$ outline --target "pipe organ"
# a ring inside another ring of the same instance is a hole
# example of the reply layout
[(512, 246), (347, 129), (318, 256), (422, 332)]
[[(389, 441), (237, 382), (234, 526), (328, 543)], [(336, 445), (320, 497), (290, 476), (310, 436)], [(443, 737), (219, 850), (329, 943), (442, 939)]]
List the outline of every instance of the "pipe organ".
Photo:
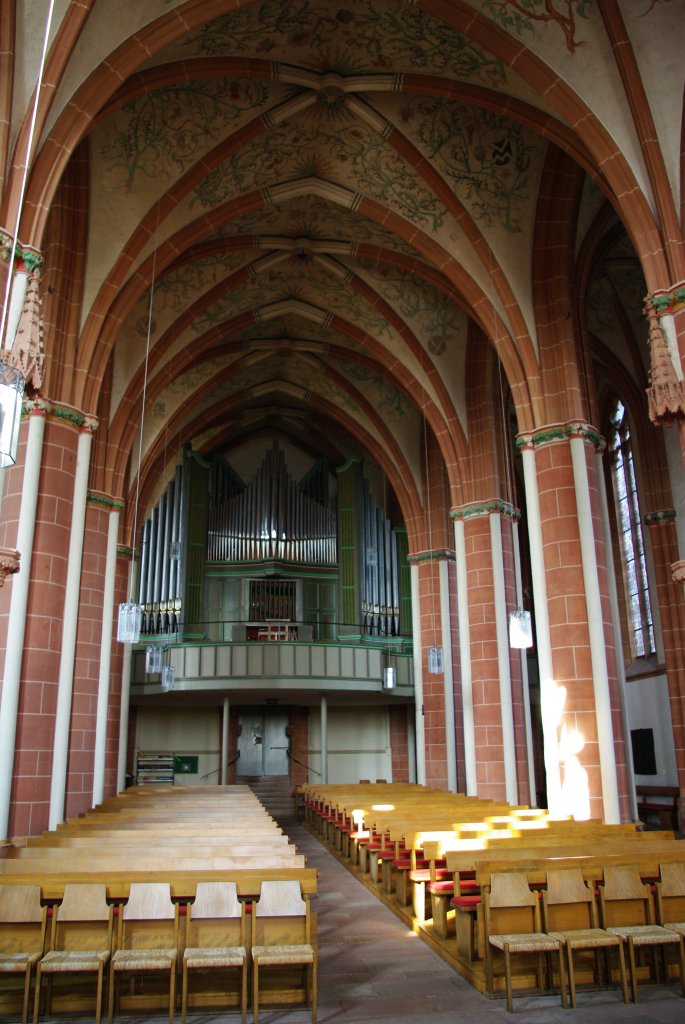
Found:
[[(308, 630), (325, 621), (328, 629), (343, 626), (347, 633), (392, 638), (401, 634), (400, 607), (406, 597), (406, 579), (401, 574), (407, 548), (397, 541), (400, 533), (377, 502), (359, 461), (351, 461), (352, 488), (344, 476), (339, 477), (337, 499), (330, 499), (331, 471), (324, 460), (315, 464), (298, 484), (286, 468), (285, 455), (275, 441), (247, 485), (221, 454), (206, 461), (190, 449), (142, 526), (139, 589), (143, 632), (149, 635), (178, 634), (188, 630), (205, 633), (209, 623), (254, 624), (278, 621), (292, 623), (299, 617)], [(239, 592), (231, 581), (244, 581)], [(271, 565), (285, 562), (284, 569)]]
[(242, 562), (278, 560), (304, 564), (333, 565), (337, 562), (336, 513), (315, 497), (303, 492), (287, 471), (284, 454), (275, 442), (251, 482), (233, 493), (214, 496), (209, 508), (207, 558), (211, 562)]
[(138, 601), (141, 606), (142, 620), (141, 630), (146, 633), (158, 633), (177, 632), (181, 623), (182, 599), (183, 590), (182, 539), (184, 532), (184, 486), (187, 473), (184, 465), (178, 465), (174, 479), (168, 484), (157, 505), (143, 524), (142, 530)]
[(360, 530), (362, 553), (361, 608), (363, 630), (369, 635), (397, 636), (400, 631), (400, 589), (397, 535), (389, 519), (385, 517), (383, 509), (379, 508), (373, 495), (370, 491), (368, 481), (364, 478), (361, 482)]

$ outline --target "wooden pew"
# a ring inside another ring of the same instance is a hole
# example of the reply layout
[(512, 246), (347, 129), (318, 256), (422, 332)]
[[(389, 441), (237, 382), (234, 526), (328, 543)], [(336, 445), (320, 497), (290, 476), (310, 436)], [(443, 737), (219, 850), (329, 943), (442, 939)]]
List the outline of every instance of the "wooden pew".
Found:
[(90, 859), (110, 858), (114, 856), (122, 861), (125, 857), (133, 864), (138, 857), (154, 856), (166, 859), (185, 858), (189, 863), (208, 858), (236, 858), (272, 856), (288, 859), (298, 855), (296, 846), (285, 843), (272, 843), (265, 838), (256, 843), (238, 842), (231, 846), (196, 844), (191, 846), (177, 845), (173, 837), (155, 840), (154, 845), (126, 842), (108, 841), (104, 843), (91, 842), (84, 846), (35, 846), (19, 847), (9, 851), (5, 861), (11, 863), (18, 861), (70, 858), (74, 863), (86, 862)]
[(131, 881), (170, 881), (173, 900), (183, 903), (193, 899), (197, 883), (201, 881), (235, 881), (241, 897), (256, 896), (259, 892), (261, 880), (299, 880), (304, 893), (313, 897), (317, 891), (317, 871), (313, 868), (291, 867), (256, 868), (249, 866), (235, 868), (190, 870), (186, 867), (168, 870), (158, 864), (155, 869), (146, 870), (130, 869), (106, 872), (69, 870), (46, 873), (35, 869), (34, 865), (23, 874), (0, 874), (1, 884), (36, 884), (40, 886), (43, 900), (47, 902), (56, 902), (62, 898), (65, 883), (91, 882), (96, 878), (106, 883), (108, 899), (117, 902), (127, 899)]
[(451, 902), (453, 897), (464, 897), (459, 882), (462, 877), (474, 875), (476, 862), (483, 864), (492, 859), (511, 864), (512, 870), (516, 868), (519, 861), (526, 861), (535, 856), (547, 860), (577, 853), (581, 857), (590, 850), (613, 852), (633, 848), (644, 854), (653, 843), (660, 850), (665, 842), (667, 849), (675, 838), (672, 832), (656, 833), (639, 833), (633, 825), (609, 826), (598, 823), (575, 822), (575, 831), (564, 827), (558, 831), (551, 825), (549, 829), (539, 833), (526, 833), (491, 847), (469, 850), (449, 849), (445, 851), (447, 877), (429, 882), (427, 887), (431, 905), (430, 911), (435, 934), (444, 939), (448, 937), (450, 930), (448, 916), (451, 906), (455, 909), (454, 922), (457, 932), (466, 925), (460, 914), (473, 914), (473, 902), (466, 897), (456, 906)]
[(637, 807), (640, 819), (646, 824), (650, 824), (649, 820), (650, 816), (655, 816), (659, 821), (662, 828), (670, 828), (677, 831), (679, 827), (679, 811), (681, 796), (680, 787), (645, 785), (636, 785)]
[[(527, 858), (490, 858), (477, 860), (475, 864), (475, 877), (479, 889), (489, 884), (491, 875), (509, 870), (524, 872), (531, 886), (539, 888), (545, 885), (547, 872), (564, 868), (578, 867), (582, 870), (585, 881), (595, 884), (601, 881), (603, 867), (608, 864), (638, 864), (643, 881), (655, 881), (659, 876), (659, 867), (661, 863), (685, 862), (685, 848), (678, 842), (673, 843), (668, 841), (662, 843), (634, 844), (629, 848), (580, 852), (565, 857), (563, 849), (558, 855), (548, 856), (549, 850)], [(456, 936), (459, 955), (467, 962), (483, 958), (481, 910), (479, 903), (471, 908), (456, 909)]]
[[(226, 856), (190, 858), (186, 856), (160, 857), (159, 853), (140, 854), (134, 858), (136, 872), (157, 873), (192, 870), (199, 873), (205, 871), (227, 871), (243, 868), (277, 868), (282, 865), (296, 868), (305, 866), (305, 857), (298, 854), (286, 857), (279, 854), (236, 856)], [(38, 858), (4, 860), (0, 862), (0, 878), (4, 884), (5, 877), (29, 873), (49, 874), (76, 871), (83, 875), (103, 875), (124, 870), (126, 864), (131, 865), (131, 858), (104, 853), (100, 855), (90, 853), (82, 858), (76, 858), (71, 854)]]

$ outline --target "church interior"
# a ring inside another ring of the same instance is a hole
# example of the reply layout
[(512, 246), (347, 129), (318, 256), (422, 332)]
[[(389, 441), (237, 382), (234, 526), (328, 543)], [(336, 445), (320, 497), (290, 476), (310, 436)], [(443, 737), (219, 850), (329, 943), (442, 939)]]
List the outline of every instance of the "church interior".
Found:
[(685, 312), (682, 7), (678, 0), (413, 0), (8, 0), (0, 13), (0, 495), (0, 838), (38, 836), (138, 783), (211, 786), (273, 776), (297, 785), (387, 780), (616, 824), (637, 820), (641, 787), (675, 793), (685, 785)]

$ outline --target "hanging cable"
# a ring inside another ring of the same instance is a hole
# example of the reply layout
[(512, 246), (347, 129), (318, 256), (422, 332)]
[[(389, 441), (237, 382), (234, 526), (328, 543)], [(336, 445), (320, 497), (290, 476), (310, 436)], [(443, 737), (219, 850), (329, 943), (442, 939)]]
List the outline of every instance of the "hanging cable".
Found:
[[(426, 410), (424, 405), (423, 413), (424, 439), (425, 480), (426, 492), (426, 504), (428, 520), (428, 530), (429, 558), (432, 563), (433, 559), (432, 532), (432, 515), (428, 459), (427, 424)], [(428, 674), (441, 674), (443, 670), (443, 647), (434, 642), (428, 649)], [(434, 640), (436, 635), (435, 612), (435, 594), (433, 582), (432, 564), (431, 565), (431, 586), (432, 628)]]

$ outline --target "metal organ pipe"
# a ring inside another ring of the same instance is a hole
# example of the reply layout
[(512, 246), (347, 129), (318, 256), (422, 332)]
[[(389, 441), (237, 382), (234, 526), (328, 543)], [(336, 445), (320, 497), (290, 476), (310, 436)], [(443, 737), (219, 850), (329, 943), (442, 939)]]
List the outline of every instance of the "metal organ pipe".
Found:
[(141, 552), (140, 569), (138, 585), (139, 597), (139, 603), (143, 606), (147, 604), (147, 582), (149, 555), (149, 521), (145, 520), (143, 524), (141, 540)]
[(173, 493), (172, 488), (174, 484), (170, 484), (163, 501), (164, 515), (161, 568), (162, 569), (161, 588), (161, 595), (160, 599), (163, 605), (163, 612), (168, 611), (169, 589), (170, 550), (171, 528), (171, 520)]

